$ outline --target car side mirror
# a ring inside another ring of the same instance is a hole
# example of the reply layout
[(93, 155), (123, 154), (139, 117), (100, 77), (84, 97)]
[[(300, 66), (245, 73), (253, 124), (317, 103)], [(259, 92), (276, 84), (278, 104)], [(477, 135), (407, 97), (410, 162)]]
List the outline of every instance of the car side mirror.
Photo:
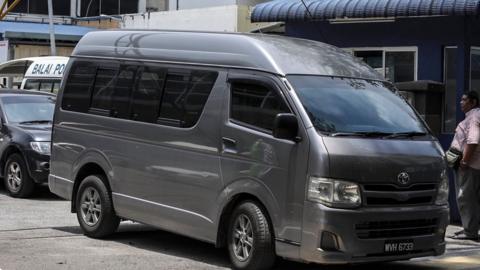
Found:
[(281, 113), (277, 114), (274, 120), (273, 135), (275, 138), (291, 140), (297, 142), (301, 141), (301, 138), (297, 136), (299, 130), (297, 117), (293, 114), (287, 113)]

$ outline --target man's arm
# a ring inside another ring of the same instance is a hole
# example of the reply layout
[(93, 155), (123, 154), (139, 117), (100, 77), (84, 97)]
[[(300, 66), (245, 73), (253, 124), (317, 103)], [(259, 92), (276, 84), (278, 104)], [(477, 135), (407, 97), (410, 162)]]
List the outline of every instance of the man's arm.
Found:
[(468, 167), (472, 160), (471, 160), (476, 148), (480, 141), (480, 115), (475, 112), (476, 114), (469, 124), (469, 128), (467, 136), (467, 143), (464, 149), (463, 153), (463, 157), (460, 163), (460, 168), (464, 168)]
[(468, 163), (469, 165), (471, 161), (471, 158), (478, 144), (467, 144), (464, 149), (463, 153), (463, 157), (460, 165), (461, 165), (462, 168), (468, 167)]

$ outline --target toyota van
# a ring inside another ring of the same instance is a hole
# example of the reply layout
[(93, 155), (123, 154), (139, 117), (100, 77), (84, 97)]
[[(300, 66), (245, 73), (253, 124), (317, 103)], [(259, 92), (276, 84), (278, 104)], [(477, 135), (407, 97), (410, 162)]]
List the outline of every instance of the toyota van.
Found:
[(132, 31), (90, 32), (81, 39), (68, 63), (56, 106), (53, 127), (49, 187), (52, 192), (71, 201), (71, 211), (76, 214), (81, 228), (88, 237), (102, 238), (114, 233), (122, 220), (132, 220), (227, 248), (234, 269), (263, 269), (271, 267), (277, 257), (298, 261), (326, 264), (341, 264), (399, 260), (444, 254), (445, 248), (444, 236), (448, 220), (448, 182), (443, 150), (425, 123), (391, 84), (364, 63), (338, 48), (314, 41), (276, 36), (248, 34), (159, 31)]

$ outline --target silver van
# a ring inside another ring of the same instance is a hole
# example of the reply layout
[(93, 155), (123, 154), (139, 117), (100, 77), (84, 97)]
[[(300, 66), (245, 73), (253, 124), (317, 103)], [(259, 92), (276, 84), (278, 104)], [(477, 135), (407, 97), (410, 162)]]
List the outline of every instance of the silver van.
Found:
[(271, 267), (277, 256), (298, 261), (333, 264), (399, 260), (443, 254), (445, 250), (444, 236), (448, 220), (448, 184), (443, 151), (425, 124), (392, 85), (365, 64), (340, 49), (313, 41), (266, 35), (159, 31), (107, 31), (88, 33), (78, 44), (68, 64), (56, 106), (53, 130), (49, 187), (52, 192), (71, 201), (72, 208), (86, 236), (101, 238), (115, 232), (121, 220), (133, 220), (227, 248), (233, 267), (237, 269), (264, 269)]

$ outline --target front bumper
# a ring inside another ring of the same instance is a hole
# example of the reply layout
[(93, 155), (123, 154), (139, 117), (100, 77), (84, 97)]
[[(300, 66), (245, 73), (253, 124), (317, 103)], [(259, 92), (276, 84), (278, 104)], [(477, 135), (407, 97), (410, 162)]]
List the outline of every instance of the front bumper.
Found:
[(43, 155), (36, 152), (32, 150), (25, 151), (25, 157), (30, 176), (36, 183), (47, 183), (48, 181), (50, 155)]
[[(312, 262), (326, 264), (342, 264), (402, 260), (417, 257), (442, 255), (445, 251), (445, 243), (444, 239), (446, 228), (449, 222), (449, 211), (448, 206), (436, 206), (377, 208), (369, 208), (353, 210), (335, 209), (311, 202), (305, 202), (303, 233), (300, 255), (302, 260)], [(397, 252), (389, 253), (385, 252), (385, 243), (392, 240), (404, 241), (413, 241), (414, 250), (406, 252)], [(321, 243), (323, 232), (327, 232), (335, 235), (337, 249), (324, 250)], [(421, 221), (435, 223), (435, 226), (430, 226), (432, 231), (426, 232), (421, 229), (411, 229), (412, 224), (421, 224)], [(374, 229), (369, 231), (369, 226)]]

